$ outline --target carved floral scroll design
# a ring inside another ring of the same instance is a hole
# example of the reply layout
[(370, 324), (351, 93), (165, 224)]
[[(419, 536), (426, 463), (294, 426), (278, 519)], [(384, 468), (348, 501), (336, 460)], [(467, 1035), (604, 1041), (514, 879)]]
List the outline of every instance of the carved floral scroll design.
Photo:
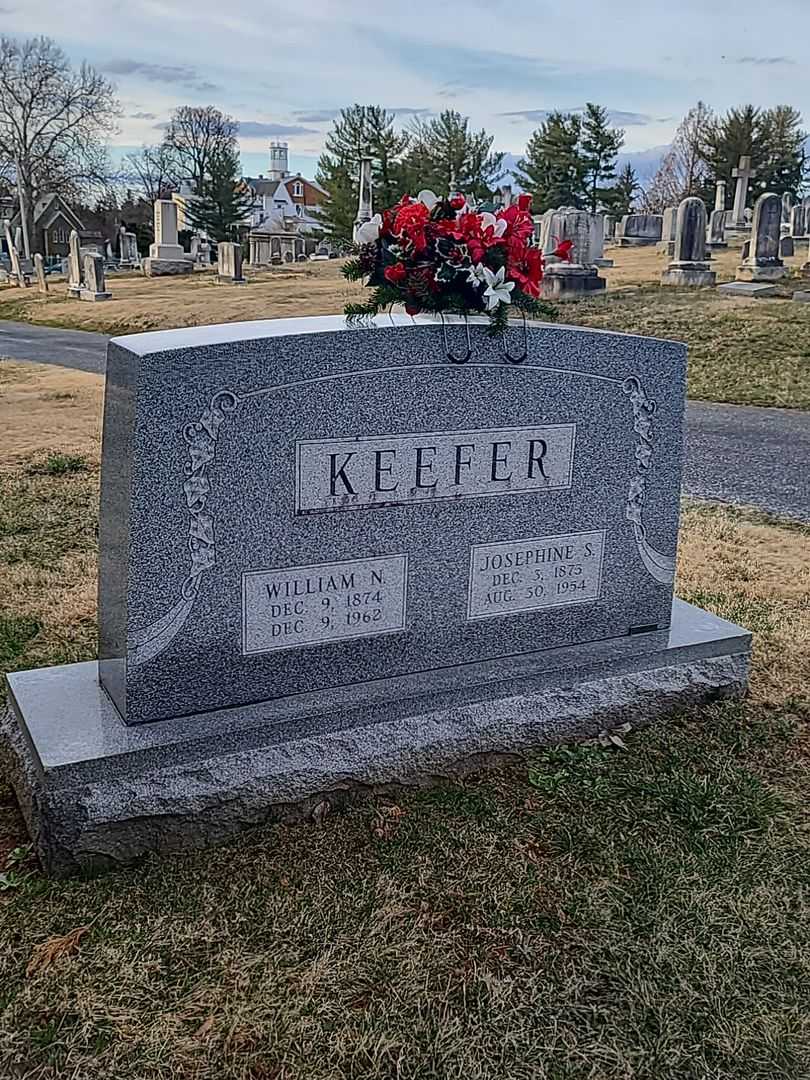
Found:
[(181, 586), (180, 597), (168, 613), (145, 628), (129, 635), (128, 664), (138, 666), (161, 653), (183, 627), (199, 594), (203, 576), (214, 567), (216, 558), (214, 519), (207, 507), (210, 490), (208, 468), (214, 460), (219, 430), (226, 417), (236, 409), (239, 400), (231, 390), (223, 390), (215, 394), (199, 419), (184, 425), (183, 436), (188, 448), (188, 457), (184, 465), (183, 491), (189, 515), (187, 546), (190, 558), (190, 569)]
[(658, 551), (648, 542), (643, 517), (646, 494), (646, 480), (653, 456), (653, 439), (652, 420), (656, 410), (656, 403), (649, 398), (637, 376), (630, 376), (622, 384), (622, 391), (629, 396), (634, 418), (633, 429), (637, 436), (634, 452), (636, 472), (630, 483), (626, 506), (626, 518), (633, 524), (636, 544), (645, 568), (658, 583), (668, 585), (675, 579), (675, 559)]

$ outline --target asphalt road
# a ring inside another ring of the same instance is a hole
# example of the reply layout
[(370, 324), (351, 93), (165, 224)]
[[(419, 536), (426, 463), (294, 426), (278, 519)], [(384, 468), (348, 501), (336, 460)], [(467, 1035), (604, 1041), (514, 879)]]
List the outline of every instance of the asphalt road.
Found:
[[(691, 402), (687, 406), (686, 456), (683, 489), (687, 495), (712, 501), (754, 506), (771, 513), (810, 523), (810, 412)], [(0, 321), (0, 357), (58, 365), (96, 373), (103, 373), (107, 339), (105, 335)]]

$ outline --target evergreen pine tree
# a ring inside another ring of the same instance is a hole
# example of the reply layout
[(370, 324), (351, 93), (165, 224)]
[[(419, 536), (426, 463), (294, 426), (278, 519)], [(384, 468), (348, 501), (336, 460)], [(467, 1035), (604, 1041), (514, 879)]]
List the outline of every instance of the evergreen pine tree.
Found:
[(554, 111), (530, 137), (524, 157), (520, 159), (514, 172), (515, 178), (522, 188), (532, 194), (535, 212), (539, 213), (562, 206), (583, 207), (586, 199), (585, 183), (586, 163), (580, 152), (580, 140), (582, 133), (582, 121), (578, 115)]
[(610, 127), (607, 110), (603, 107), (589, 102), (582, 117), (580, 151), (584, 169), (584, 180), (587, 209), (592, 213), (596, 213), (599, 203), (604, 202), (611, 181), (615, 180), (615, 168), (616, 156), (624, 142), (624, 130)]
[(733, 108), (724, 116), (718, 118), (709, 125), (705, 135), (702, 155), (712, 180), (726, 180), (727, 195), (733, 195), (735, 188), (733, 170), (737, 168), (741, 156), (749, 156), (757, 176), (749, 188), (749, 203), (753, 204), (767, 164), (768, 149), (763, 134), (763, 113), (751, 104), (738, 108)]
[(234, 149), (224, 148), (215, 152), (209, 159), (209, 172), (198, 182), (199, 192), (188, 202), (186, 216), (193, 229), (203, 231), (215, 242), (238, 240), (238, 228), (245, 224), (253, 202), (252, 197), (239, 183), (239, 161)]
[(396, 202), (404, 191), (402, 157), (409, 143), (408, 134), (394, 128), (395, 115), (378, 106), (365, 106), (356, 104), (341, 110), (325, 140), (324, 150), (319, 159), (316, 178), (330, 195), (319, 213), (326, 232), (335, 239), (350, 242), (359, 199), (359, 157), (361, 152), (371, 157), (374, 207), (389, 206)]
[(503, 173), (503, 153), (491, 151), (494, 138), (483, 129), (477, 132), (469, 130), (469, 118), (453, 110), (445, 110), (439, 116), (427, 121), (417, 119), (412, 123), (410, 133), (410, 148), (405, 163), (406, 177), (410, 193), (414, 194), (423, 189), (429, 189), (442, 196), (458, 191), (483, 199), (490, 197)]
[(791, 192), (795, 197), (803, 186), (807, 169), (807, 155), (805, 149), (807, 134), (801, 127), (801, 115), (794, 107), (786, 105), (779, 105), (765, 111), (761, 118), (761, 136), (765, 145), (766, 159), (761, 167), (761, 173), (756, 179), (761, 189), (778, 193)]
[(631, 164), (627, 162), (620, 172), (613, 187), (605, 190), (602, 195), (602, 200), (608, 211), (615, 216), (619, 217), (632, 212), (636, 194), (641, 190), (636, 173)]

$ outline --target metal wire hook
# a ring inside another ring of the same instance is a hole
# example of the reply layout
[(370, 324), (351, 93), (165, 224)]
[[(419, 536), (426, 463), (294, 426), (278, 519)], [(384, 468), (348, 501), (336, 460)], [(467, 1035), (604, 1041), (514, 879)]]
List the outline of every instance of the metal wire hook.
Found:
[(527, 322), (525, 312), (522, 312), (523, 328), (523, 348), (521, 354), (517, 356), (513, 356), (509, 351), (506, 344), (506, 330), (504, 330), (503, 347), (504, 356), (508, 363), (515, 365), (522, 363), (527, 359), (528, 353)]
[(464, 320), (466, 335), (467, 348), (464, 356), (458, 356), (453, 354), (450, 348), (447, 333), (447, 327), (445, 320), (444, 313), (440, 312), (444, 341), (445, 351), (448, 358), (452, 363), (461, 364), (468, 362), (471, 356), (471, 342), (469, 324), (466, 314)]

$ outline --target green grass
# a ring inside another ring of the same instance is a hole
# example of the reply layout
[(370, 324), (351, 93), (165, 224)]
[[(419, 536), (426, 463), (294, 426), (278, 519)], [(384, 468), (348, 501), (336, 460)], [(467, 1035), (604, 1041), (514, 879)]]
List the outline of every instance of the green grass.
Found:
[(52, 454), (42, 461), (31, 463), (25, 470), (0, 472), (0, 564), (26, 563), (36, 567), (49, 568), (69, 553), (94, 550), (96, 543), (98, 507), (98, 472), (82, 458), (70, 455)]
[(560, 315), (562, 321), (604, 329), (684, 341), (689, 349), (688, 394), (693, 399), (766, 406), (810, 409), (810, 312), (805, 305), (762, 300), (738, 305), (720, 297), (715, 291), (666, 289), (654, 285), (606, 294), (598, 299), (567, 305)]

